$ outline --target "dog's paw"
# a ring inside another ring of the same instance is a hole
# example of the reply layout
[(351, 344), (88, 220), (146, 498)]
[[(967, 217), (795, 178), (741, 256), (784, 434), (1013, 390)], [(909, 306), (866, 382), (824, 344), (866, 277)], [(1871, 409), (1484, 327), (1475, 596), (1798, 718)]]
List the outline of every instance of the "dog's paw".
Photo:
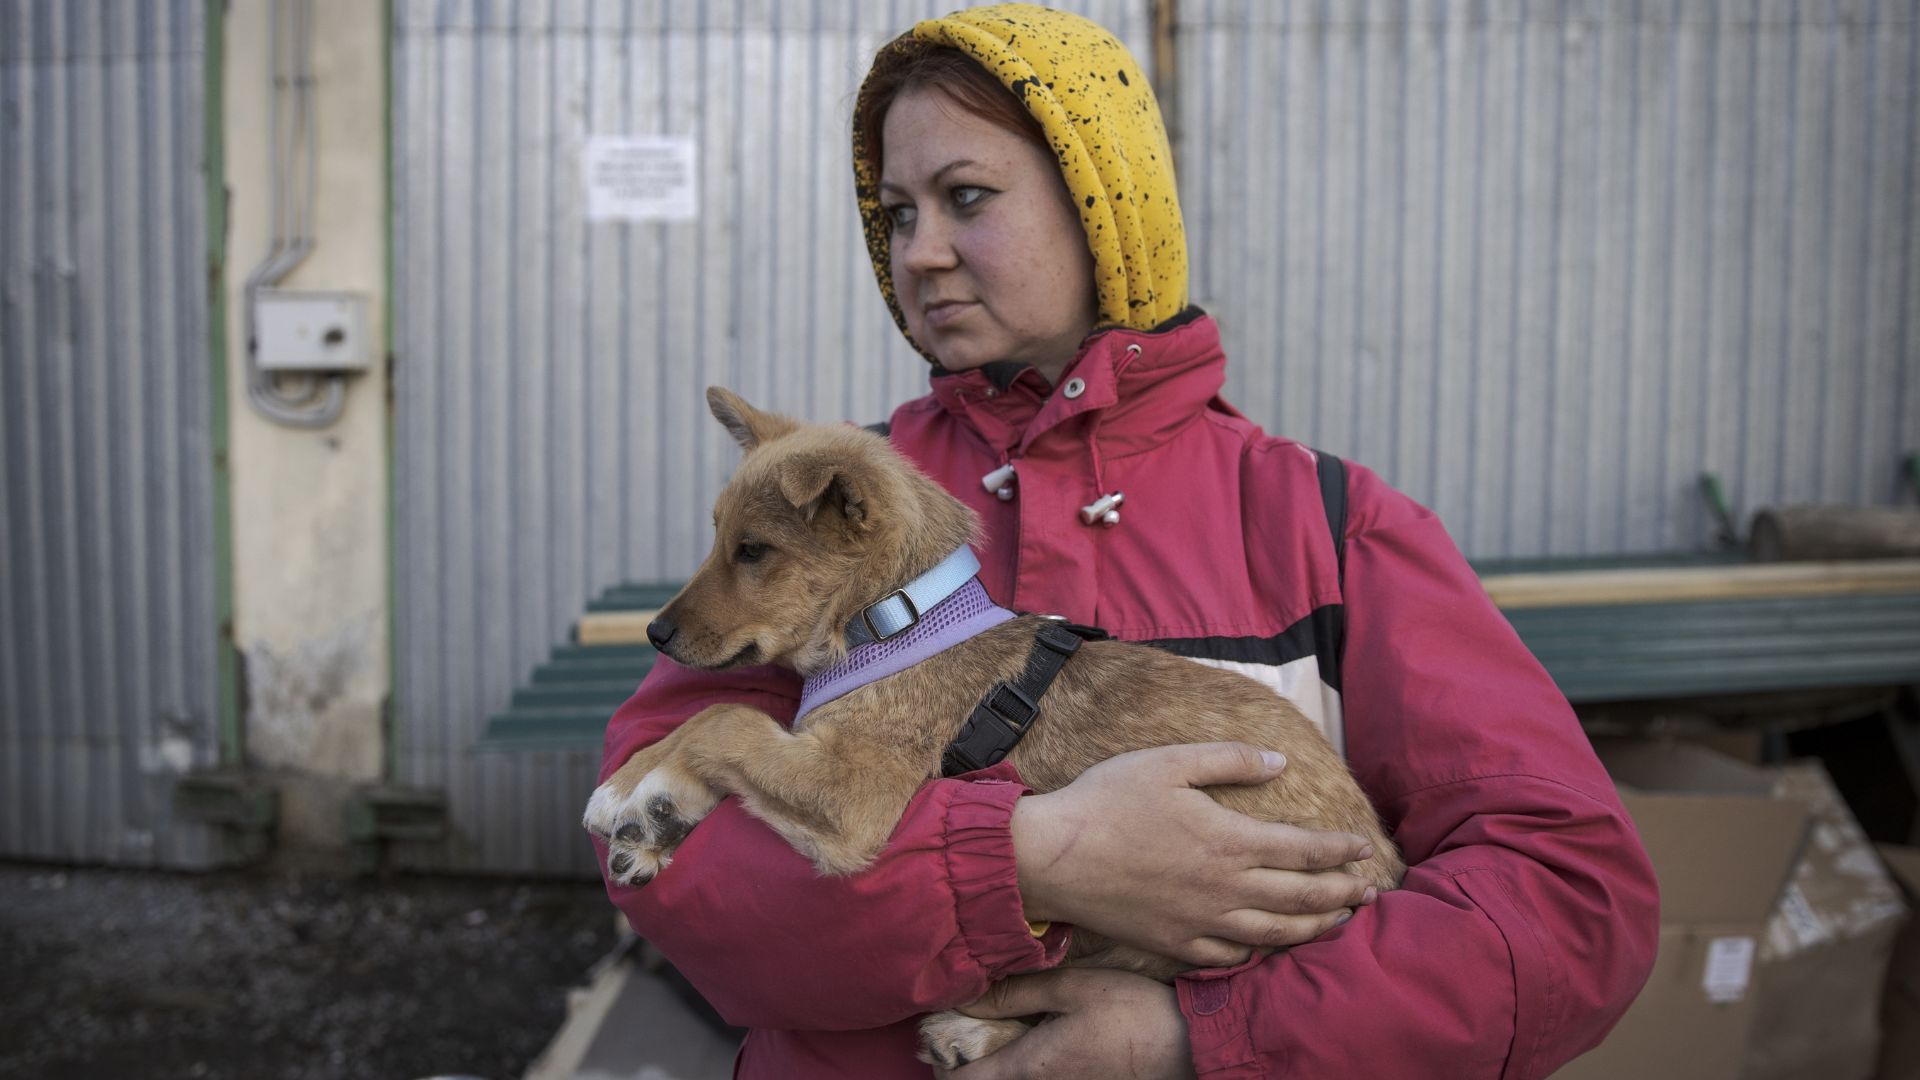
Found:
[(981, 1059), (1018, 1038), (1029, 1030), (1028, 1023), (1015, 1019), (979, 1019), (950, 1010), (930, 1015), (921, 1022), (921, 1047), (917, 1056), (925, 1063), (951, 1070)]
[(609, 849), (609, 878), (620, 885), (645, 885), (670, 864), (673, 853), (692, 828), (718, 803), (718, 797), (708, 786), (669, 761), (649, 771), (624, 795), (618, 774), (593, 792), (583, 820), (584, 828), (607, 841)]

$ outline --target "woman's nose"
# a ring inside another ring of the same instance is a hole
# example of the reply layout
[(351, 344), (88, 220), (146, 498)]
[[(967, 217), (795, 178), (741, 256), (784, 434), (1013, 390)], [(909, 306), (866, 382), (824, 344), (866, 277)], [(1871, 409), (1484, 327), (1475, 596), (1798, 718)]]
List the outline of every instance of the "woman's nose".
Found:
[(917, 274), (950, 268), (958, 262), (950, 228), (936, 215), (922, 215), (909, 233), (895, 235), (896, 254), (903, 268)]

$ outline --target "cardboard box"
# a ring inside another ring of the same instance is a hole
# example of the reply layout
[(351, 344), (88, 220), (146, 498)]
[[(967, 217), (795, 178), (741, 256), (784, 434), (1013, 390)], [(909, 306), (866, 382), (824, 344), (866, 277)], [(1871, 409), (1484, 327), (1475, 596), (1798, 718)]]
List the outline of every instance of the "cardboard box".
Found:
[(1761, 941), (1755, 973), (1755, 1017), (1743, 1074), (1746, 1080), (1870, 1080), (1876, 1070), (1881, 1036), (1880, 1011), (1881, 991), (1894, 938), (1908, 920), (1907, 906), (1868, 839), (1823, 766), (1815, 760), (1773, 767), (1774, 795), (1808, 807), (1812, 829)]
[[(1909, 1080), (1920, 1075), (1920, 919), (1910, 920), (1897, 937), (1892, 948), (1880, 1011), (1883, 1032), (1878, 1075), (1881, 1080)], [(1920, 849), (1882, 844), (1877, 849), (1912, 909), (1920, 911)]]
[(1647, 848), (1661, 887), (1662, 915), (1658, 960), (1645, 988), (1605, 1042), (1555, 1074), (1561, 1080), (1734, 1080), (1740, 1075), (1753, 1016), (1752, 971), (1765, 927), (1807, 834), (1809, 813), (1803, 804), (1774, 797), (1774, 779), (1765, 772), (1698, 747), (1627, 740), (1596, 740), (1596, 745)]
[(1704, 747), (1725, 756), (1750, 765), (1759, 765), (1765, 760), (1766, 742), (1765, 732), (1758, 728), (1738, 728), (1690, 732), (1677, 737), (1680, 741)]

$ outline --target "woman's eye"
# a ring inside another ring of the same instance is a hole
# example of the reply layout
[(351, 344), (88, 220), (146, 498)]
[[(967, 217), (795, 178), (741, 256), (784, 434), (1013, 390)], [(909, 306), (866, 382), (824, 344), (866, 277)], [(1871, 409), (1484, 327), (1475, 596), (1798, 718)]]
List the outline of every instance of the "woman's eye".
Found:
[(983, 187), (962, 185), (952, 189), (951, 197), (956, 206), (963, 208), (968, 208), (982, 201), (987, 195), (991, 194), (990, 190)]
[(882, 208), (892, 228), (898, 230), (911, 226), (915, 216), (913, 208), (909, 205), (903, 204), (898, 204)]
[(768, 546), (764, 544), (745, 542), (741, 542), (734, 553), (734, 561), (740, 563), (751, 563), (759, 561), (768, 550)]

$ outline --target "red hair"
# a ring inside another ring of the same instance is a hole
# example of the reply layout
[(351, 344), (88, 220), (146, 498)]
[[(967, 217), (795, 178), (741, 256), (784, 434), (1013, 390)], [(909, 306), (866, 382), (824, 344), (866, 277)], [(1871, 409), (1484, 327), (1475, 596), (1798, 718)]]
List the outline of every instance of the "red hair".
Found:
[(884, 165), (883, 127), (886, 115), (894, 101), (908, 89), (935, 88), (969, 113), (1020, 136), (1051, 155), (1053, 151), (1039, 122), (1029, 113), (1017, 97), (984, 68), (955, 48), (923, 43), (907, 35), (881, 48), (861, 89), (854, 118), (855, 130), (878, 178)]

